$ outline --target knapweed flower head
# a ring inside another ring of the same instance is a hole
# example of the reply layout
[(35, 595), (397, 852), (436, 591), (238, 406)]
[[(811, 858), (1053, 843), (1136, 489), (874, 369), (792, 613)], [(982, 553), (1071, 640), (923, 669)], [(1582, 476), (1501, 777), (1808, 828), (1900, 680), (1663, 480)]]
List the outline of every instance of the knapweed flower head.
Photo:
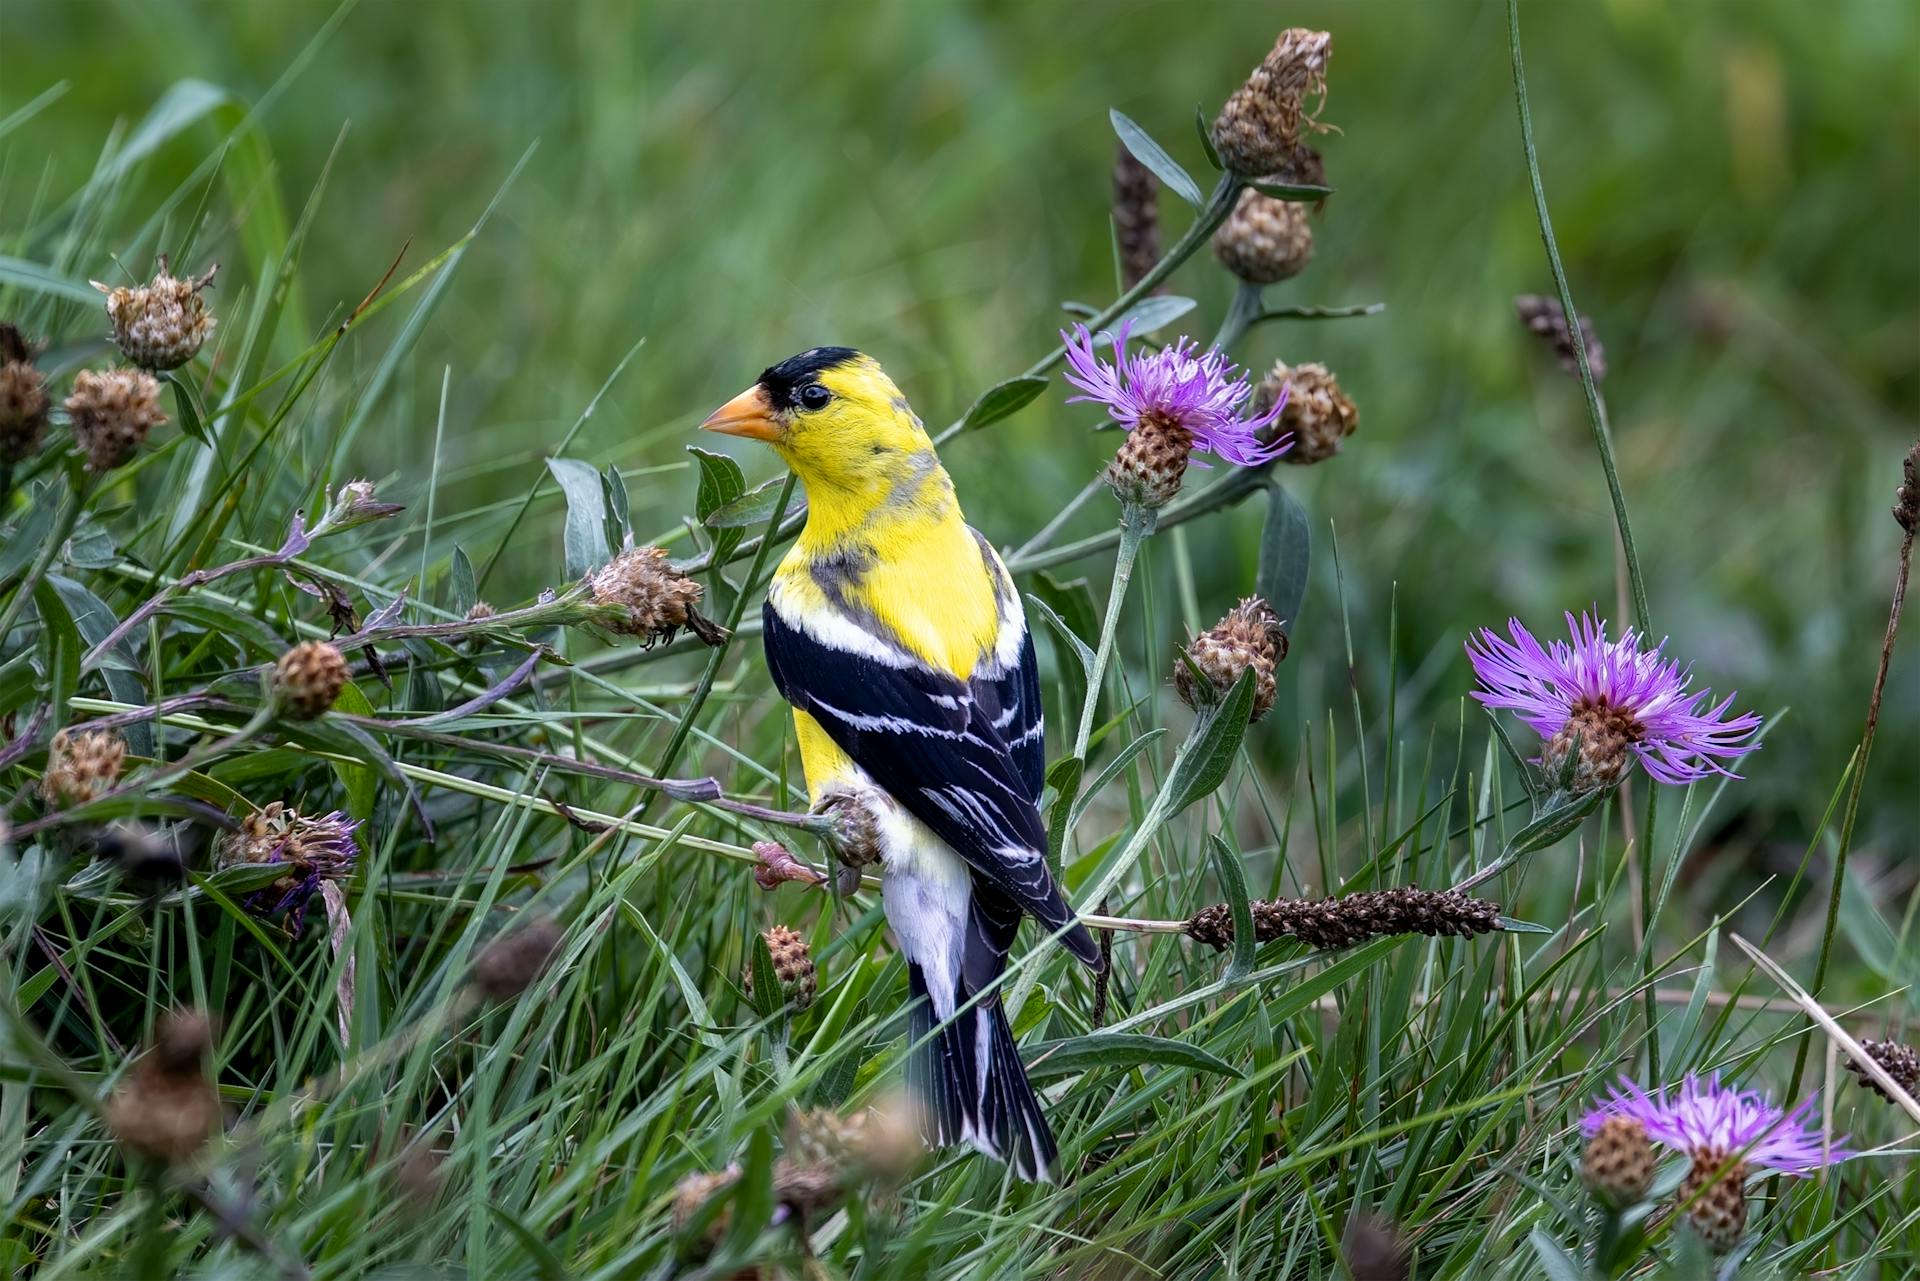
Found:
[(1816, 1099), (1812, 1096), (1788, 1113), (1757, 1090), (1723, 1087), (1718, 1074), (1705, 1078), (1690, 1073), (1677, 1090), (1663, 1087), (1650, 1093), (1625, 1076), (1582, 1117), (1582, 1132), (1588, 1139), (1599, 1133), (1609, 1117), (1624, 1116), (1641, 1122), (1653, 1142), (1697, 1158), (1705, 1153), (1723, 1160), (1736, 1157), (1745, 1164), (1800, 1177), (1852, 1155), (1838, 1143), (1828, 1146), (1812, 1120)]
[(36, 351), (17, 327), (11, 324), (0, 323), (0, 464), (18, 463), (31, 455), (39, 448), (50, 406), (45, 377), (35, 364)]
[(1104, 335), (1114, 350), (1111, 363), (1097, 354), (1096, 339), (1083, 325), (1061, 334), (1067, 362), (1066, 380), (1081, 391), (1067, 403), (1098, 402), (1129, 435), (1107, 472), (1108, 481), (1123, 501), (1136, 501), (1154, 509), (1165, 505), (1177, 492), (1193, 452), (1207, 452), (1235, 466), (1260, 466), (1282, 455), (1292, 442), (1286, 438), (1266, 443), (1259, 435), (1279, 417), (1285, 403), (1273, 405), (1265, 413), (1243, 416), (1252, 391), (1247, 375), (1215, 347), (1202, 351), (1186, 336), (1159, 350), (1129, 355), (1126, 349), (1131, 330), (1131, 321)]
[(1509, 620), (1509, 640), (1485, 628), (1466, 647), (1481, 688), (1473, 696), (1488, 707), (1513, 711), (1547, 740), (1541, 759), (1550, 776), (1559, 776), (1577, 739), (1579, 758), (1574, 764), (1572, 790), (1583, 793), (1615, 785), (1635, 758), (1659, 783), (1686, 784), (1717, 774), (1737, 778), (1725, 764), (1755, 749), (1760, 718), (1750, 713), (1727, 717), (1734, 695), (1714, 704), (1710, 690), (1691, 691), (1691, 673), (1664, 653), (1665, 642), (1648, 650), (1632, 627), (1609, 641), (1607, 623), (1584, 614), (1565, 616), (1572, 639), (1543, 645), (1516, 620)]
[(598, 608), (598, 620), (612, 632), (638, 639), (650, 646), (657, 641), (670, 641), (680, 628), (688, 628), (707, 645), (718, 645), (728, 636), (725, 629), (705, 618), (696, 608), (705, 591), (700, 584), (671, 566), (666, 551), (656, 546), (628, 548), (589, 577), (588, 584), (594, 606)]
[(82, 370), (75, 378), (72, 392), (64, 402), (75, 443), (87, 455), (89, 471), (102, 474), (129, 461), (153, 428), (168, 421), (159, 407), (159, 385), (151, 375), (138, 369), (113, 369), (104, 371)]
[(199, 350), (216, 325), (201, 294), (218, 272), (217, 264), (200, 277), (183, 279), (172, 276), (166, 256), (161, 255), (157, 274), (148, 285), (114, 287), (93, 281), (94, 288), (106, 295), (106, 307), (115, 343), (130, 362), (150, 371), (168, 371), (187, 363)]
[(218, 859), (221, 868), (249, 865), (284, 865), (286, 870), (266, 888), (248, 897), (246, 907), (263, 916), (287, 912), (289, 932), (299, 935), (308, 903), (324, 881), (343, 881), (351, 876), (360, 853), (356, 835), (362, 823), (337, 810), (320, 817), (308, 817), (277, 800), (242, 820), (239, 827), (221, 840)]

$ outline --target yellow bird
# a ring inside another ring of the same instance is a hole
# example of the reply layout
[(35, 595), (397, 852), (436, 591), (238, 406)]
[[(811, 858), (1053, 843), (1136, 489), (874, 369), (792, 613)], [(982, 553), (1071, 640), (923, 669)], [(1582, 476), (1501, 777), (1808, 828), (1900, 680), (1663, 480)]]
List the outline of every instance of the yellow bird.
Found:
[(1031, 1179), (1049, 1179), (1058, 1152), (1015, 1046), (999, 994), (986, 991), (1003, 972), (1022, 914), (1031, 914), (1091, 968), (1103, 964), (1091, 936), (1076, 920), (1046, 864), (1046, 832), (1037, 808), (1045, 769), (1043, 718), (1033, 644), (1012, 578), (990, 543), (965, 523), (951, 483), (918, 416), (875, 360), (848, 347), (817, 347), (775, 365), (702, 424), (704, 429), (768, 442), (801, 478), (808, 496), (807, 524), (774, 576), (763, 611), (765, 649), (776, 687), (793, 707), (797, 738), (812, 799), (850, 790), (881, 816), (883, 908), (908, 962), (915, 1052), (908, 1074), (923, 1102), (930, 1141), (971, 1144)]

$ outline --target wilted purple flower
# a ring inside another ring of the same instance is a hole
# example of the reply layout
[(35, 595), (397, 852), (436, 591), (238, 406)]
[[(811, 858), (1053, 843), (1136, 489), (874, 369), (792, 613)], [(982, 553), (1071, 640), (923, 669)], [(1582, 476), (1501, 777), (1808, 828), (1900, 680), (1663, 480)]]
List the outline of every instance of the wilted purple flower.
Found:
[(1591, 1138), (1610, 1116), (1625, 1116), (1640, 1121), (1653, 1141), (1694, 1157), (1709, 1156), (1723, 1162), (1730, 1158), (1797, 1177), (1848, 1158), (1852, 1153), (1839, 1145), (1843, 1138), (1828, 1147), (1810, 1118), (1816, 1102), (1811, 1096), (1791, 1112), (1786, 1112), (1757, 1090), (1737, 1090), (1722, 1086), (1718, 1073), (1704, 1080), (1689, 1073), (1681, 1087), (1670, 1096), (1665, 1086), (1650, 1094), (1625, 1076), (1582, 1118), (1582, 1133)]
[(1550, 773), (1558, 774), (1576, 737), (1580, 743), (1574, 790), (1589, 791), (1617, 783), (1634, 756), (1657, 781), (1683, 785), (1717, 774), (1735, 777), (1724, 763), (1759, 747), (1751, 738), (1762, 722), (1750, 712), (1725, 720), (1734, 695), (1712, 704), (1710, 691), (1689, 692), (1690, 672), (1664, 656), (1664, 644), (1643, 650), (1639, 633), (1629, 627), (1616, 642), (1607, 640), (1608, 623), (1584, 614), (1576, 621), (1571, 613), (1565, 615), (1573, 642), (1554, 641), (1544, 647), (1516, 619), (1509, 622), (1510, 641), (1486, 629), (1467, 643), (1468, 656), (1482, 687), (1473, 696), (1487, 706), (1514, 711), (1547, 740), (1541, 759)]
[(298, 936), (308, 902), (325, 881), (341, 881), (351, 876), (360, 853), (356, 835), (361, 823), (336, 810), (318, 818), (306, 816), (277, 800), (243, 819), (238, 829), (222, 839), (218, 860), (222, 867), (269, 864), (286, 864), (287, 872), (245, 901), (248, 909), (264, 917), (288, 911), (288, 930)]
[(1095, 339), (1084, 325), (1061, 333), (1068, 365), (1066, 380), (1085, 394), (1069, 398), (1068, 403), (1095, 402), (1104, 405), (1116, 422), (1130, 432), (1146, 424), (1188, 434), (1192, 450), (1207, 451), (1238, 467), (1260, 465), (1286, 452), (1290, 437), (1266, 444), (1258, 435), (1277, 420), (1284, 406), (1284, 396), (1266, 412), (1245, 419), (1240, 415), (1253, 390), (1247, 376), (1216, 347), (1200, 353), (1194, 339), (1183, 337), (1156, 352), (1143, 352), (1130, 358), (1125, 349), (1133, 323), (1129, 319), (1108, 335), (1115, 355), (1111, 365), (1096, 354)]

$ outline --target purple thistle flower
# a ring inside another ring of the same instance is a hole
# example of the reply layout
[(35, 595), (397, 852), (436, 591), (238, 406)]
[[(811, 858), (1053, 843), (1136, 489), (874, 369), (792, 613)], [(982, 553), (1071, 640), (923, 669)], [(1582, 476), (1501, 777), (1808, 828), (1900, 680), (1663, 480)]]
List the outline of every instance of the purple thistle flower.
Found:
[(247, 896), (245, 906), (257, 915), (270, 916), (287, 912), (289, 932), (299, 935), (308, 903), (324, 882), (349, 879), (361, 853), (356, 836), (361, 823), (336, 810), (318, 818), (307, 817), (278, 801), (244, 819), (238, 829), (222, 840), (219, 861), (222, 867), (284, 863), (288, 871), (262, 890)]
[(1258, 434), (1276, 423), (1286, 403), (1284, 394), (1270, 410), (1244, 419), (1240, 413), (1253, 392), (1247, 376), (1216, 347), (1200, 353), (1194, 340), (1185, 336), (1157, 351), (1129, 356), (1125, 349), (1133, 323), (1130, 319), (1105, 336), (1111, 341), (1114, 357), (1111, 364), (1096, 355), (1095, 338), (1084, 325), (1061, 333), (1068, 367), (1065, 379), (1084, 393), (1070, 398), (1067, 403), (1094, 402), (1103, 405), (1119, 425), (1131, 432), (1145, 424), (1186, 436), (1192, 450), (1209, 452), (1235, 466), (1258, 466), (1282, 455), (1292, 444), (1290, 436), (1263, 443)]
[(1700, 1160), (1722, 1163), (1731, 1159), (1798, 1177), (1846, 1159), (1853, 1154), (1842, 1146), (1844, 1135), (1828, 1146), (1811, 1118), (1815, 1103), (1813, 1095), (1787, 1113), (1757, 1090), (1736, 1090), (1721, 1085), (1718, 1073), (1704, 1080), (1690, 1073), (1672, 1097), (1665, 1086), (1650, 1094), (1625, 1076), (1582, 1119), (1582, 1133), (1590, 1139), (1610, 1116), (1624, 1116), (1641, 1122), (1651, 1140)]
[(1581, 746), (1574, 789), (1584, 792), (1618, 783), (1633, 756), (1657, 782), (1683, 785), (1717, 774), (1738, 778), (1725, 764), (1760, 746), (1751, 739), (1762, 721), (1750, 712), (1724, 720), (1735, 696), (1713, 703), (1710, 690), (1690, 691), (1691, 672), (1663, 654), (1666, 643), (1644, 650), (1639, 632), (1628, 627), (1617, 641), (1607, 640), (1608, 623), (1584, 614), (1576, 621), (1571, 612), (1565, 616), (1573, 640), (1543, 646), (1515, 619), (1509, 622), (1510, 641), (1485, 628), (1467, 643), (1468, 656), (1481, 686), (1473, 696), (1488, 707), (1512, 710), (1547, 740), (1542, 759), (1551, 774), (1558, 772), (1576, 735)]

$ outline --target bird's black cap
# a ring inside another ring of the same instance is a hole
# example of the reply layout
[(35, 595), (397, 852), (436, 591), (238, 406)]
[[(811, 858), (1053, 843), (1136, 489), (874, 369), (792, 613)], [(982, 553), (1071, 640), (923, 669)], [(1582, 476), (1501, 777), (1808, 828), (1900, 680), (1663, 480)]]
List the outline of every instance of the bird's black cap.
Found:
[(757, 381), (776, 409), (786, 410), (799, 408), (798, 392), (819, 374), (850, 363), (861, 355), (856, 349), (839, 346), (823, 346), (808, 349), (766, 369)]

